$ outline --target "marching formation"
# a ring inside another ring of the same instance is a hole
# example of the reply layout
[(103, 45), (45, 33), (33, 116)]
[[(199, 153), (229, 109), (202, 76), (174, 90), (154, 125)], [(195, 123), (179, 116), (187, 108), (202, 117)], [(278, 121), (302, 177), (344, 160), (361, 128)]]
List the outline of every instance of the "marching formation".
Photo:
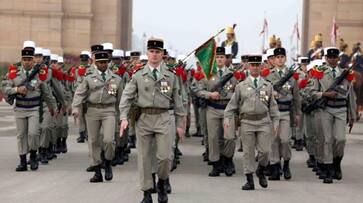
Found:
[[(341, 166), (346, 139), (346, 126), (353, 127), (353, 123), (358, 119), (357, 100), (353, 85), (355, 61), (360, 55), (347, 59), (341, 50), (335, 47), (322, 47), (321, 35), (317, 35), (307, 57), (300, 57), (289, 67), (286, 63), (286, 51), (274, 35), (270, 40), (270, 48), (263, 54), (248, 53), (238, 57), (238, 44), (234, 35), (234, 27), (226, 28), (227, 39), (218, 47), (210, 40), (196, 50), (195, 55), (198, 59), (193, 68), (184, 60), (190, 56), (174, 56), (166, 50), (162, 39), (152, 38), (147, 41), (147, 54), (142, 56), (139, 51), (125, 52), (114, 48), (112, 43), (95, 44), (80, 53), (78, 66), (69, 66), (66, 59), (51, 53), (49, 49), (38, 47), (31, 41), (25, 41), (21, 53), (21, 61), (11, 65), (1, 85), (7, 103), (13, 105), (17, 130), (17, 140), (20, 163), (15, 170), (19, 172), (38, 169), (39, 163), (46, 165), (62, 153), (67, 154), (68, 118), (72, 116), (79, 129), (78, 143), (88, 142), (90, 165), (86, 170), (94, 173), (89, 182), (95, 183), (113, 180), (112, 167), (128, 163), (130, 151), (136, 148), (141, 189), (144, 193), (142, 203), (152, 203), (152, 193), (158, 193), (158, 202), (168, 202), (168, 196), (172, 191), (170, 173), (178, 167), (182, 153), (178, 147), (185, 137), (200, 137), (205, 148), (202, 159), (212, 168), (208, 175), (213, 178), (224, 174), (229, 177), (237, 173), (233, 159), (236, 152), (243, 152), (243, 171), (247, 179), (241, 190), (255, 190), (254, 174), (262, 188), (268, 188), (268, 181), (291, 180), (295, 174), (290, 167), (292, 148), (302, 152), (305, 146), (307, 154), (307, 166), (326, 184), (343, 178)], [(191, 113), (195, 118), (196, 134), (190, 135)]]

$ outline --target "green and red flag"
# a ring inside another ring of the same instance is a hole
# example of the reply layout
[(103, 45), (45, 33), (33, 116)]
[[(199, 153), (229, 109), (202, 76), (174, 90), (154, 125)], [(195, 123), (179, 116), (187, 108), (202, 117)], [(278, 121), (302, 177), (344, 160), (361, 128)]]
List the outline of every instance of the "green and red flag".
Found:
[(217, 73), (217, 67), (215, 62), (216, 48), (216, 42), (214, 38), (212, 38), (210, 39), (198, 48), (196, 49), (195, 54), (196, 58), (198, 59), (200, 64), (202, 68), (202, 70), (206, 77), (209, 79), (212, 75)]

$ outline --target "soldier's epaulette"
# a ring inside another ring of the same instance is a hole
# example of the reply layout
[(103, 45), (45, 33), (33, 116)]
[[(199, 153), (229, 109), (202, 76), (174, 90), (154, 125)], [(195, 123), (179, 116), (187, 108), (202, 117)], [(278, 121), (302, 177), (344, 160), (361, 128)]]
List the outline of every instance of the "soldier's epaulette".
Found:
[(132, 74), (134, 74), (141, 70), (146, 66), (144, 65), (138, 64), (141, 66), (134, 66), (136, 67), (132, 70)]

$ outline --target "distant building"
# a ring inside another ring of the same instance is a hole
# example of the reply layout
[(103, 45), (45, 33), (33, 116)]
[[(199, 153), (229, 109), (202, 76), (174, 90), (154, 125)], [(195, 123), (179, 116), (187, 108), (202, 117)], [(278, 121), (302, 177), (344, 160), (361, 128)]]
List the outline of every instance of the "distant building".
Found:
[(331, 33), (333, 22), (334, 16), (339, 27), (341, 33), (340, 37), (344, 39), (349, 46), (349, 50), (350, 52), (353, 44), (359, 42), (363, 42), (363, 0), (303, 0), (303, 10), (302, 33), (302, 53), (307, 53), (307, 51), (310, 47), (310, 43), (316, 33), (323, 33), (323, 46), (331, 46)]
[(132, 40), (132, 0), (0, 0), (0, 23), (1, 27), (0, 34), (0, 62), (13, 62), (19, 60), (22, 44), (24, 40), (31, 40), (35, 41), (37, 46), (50, 48), (54, 54), (65, 54), (78, 55), (81, 50), (87, 50), (91, 44), (97, 43), (108, 42), (113, 43), (115, 48), (130, 49)]

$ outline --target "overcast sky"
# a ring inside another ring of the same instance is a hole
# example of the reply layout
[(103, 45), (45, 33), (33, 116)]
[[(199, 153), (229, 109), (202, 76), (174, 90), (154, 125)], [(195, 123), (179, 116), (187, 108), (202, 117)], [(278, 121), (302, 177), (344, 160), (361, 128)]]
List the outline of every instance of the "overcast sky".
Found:
[[(151, 36), (160, 37), (164, 39), (168, 45), (167, 46), (177, 50), (181, 53), (186, 53), (191, 51), (221, 29), (234, 23), (237, 23), (236, 32), (237, 39), (240, 48), (239, 55), (250, 52), (261, 52), (262, 37), (258, 35), (262, 29), (264, 14), (265, 13), (269, 26), (269, 36), (275, 34), (282, 39), (283, 46), (290, 50), (290, 37), (298, 14), (299, 16), (300, 33), (301, 31), (301, 14), (302, 0), (277, 0), (273, 1), (269, 0), (133, 0), (133, 27), (134, 35), (137, 35), (141, 40), (144, 33), (149, 37)], [(225, 39), (224, 33), (220, 37), (220, 41)]]

